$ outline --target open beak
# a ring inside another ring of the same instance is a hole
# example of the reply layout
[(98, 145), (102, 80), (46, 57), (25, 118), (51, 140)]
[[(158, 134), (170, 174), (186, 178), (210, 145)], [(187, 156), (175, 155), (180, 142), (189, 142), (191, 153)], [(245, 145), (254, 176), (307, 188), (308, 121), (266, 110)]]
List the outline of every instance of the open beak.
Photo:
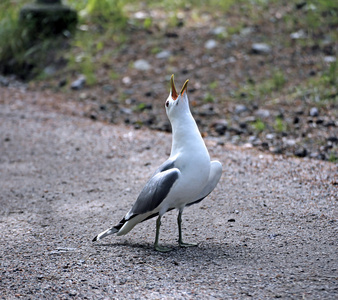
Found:
[[(172, 75), (171, 78), (171, 96), (173, 100), (177, 100), (177, 99), (179, 95), (177, 92), (174, 81), (174, 75)], [(180, 92), (180, 95), (183, 95), (185, 91), (186, 93), (187, 87), (189, 80), (186, 80)]]
[(174, 79), (174, 75), (172, 75), (171, 78), (171, 96), (173, 100), (176, 100), (178, 97), (177, 91), (175, 87)]
[(185, 94), (183, 93), (186, 92), (187, 88), (187, 87), (189, 80), (186, 80), (180, 92), (181, 95)]

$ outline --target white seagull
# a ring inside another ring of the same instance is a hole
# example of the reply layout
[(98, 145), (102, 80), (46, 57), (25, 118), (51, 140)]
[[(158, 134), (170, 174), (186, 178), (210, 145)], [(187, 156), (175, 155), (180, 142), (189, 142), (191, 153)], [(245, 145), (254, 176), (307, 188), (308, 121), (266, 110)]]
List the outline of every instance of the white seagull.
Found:
[(178, 242), (181, 247), (195, 246), (198, 244), (188, 244), (183, 242), (181, 228), (183, 209), (187, 206), (198, 203), (211, 193), (217, 184), (222, 174), (222, 164), (218, 161), (210, 161), (210, 156), (194, 119), (190, 111), (187, 90), (188, 79), (184, 84), (179, 94), (177, 93), (174, 82), (174, 77), (172, 74), (171, 81), (171, 87), (169, 96), (165, 103), (166, 112), (172, 127), (172, 144), (170, 157), (158, 168), (146, 184), (132, 207), (119, 223), (115, 226), (106, 230), (95, 237), (93, 242), (115, 233), (119, 236), (127, 234), (136, 224), (157, 216), (155, 241), (154, 246), (155, 250), (163, 252), (171, 251), (171, 249), (159, 245), (159, 236), (161, 221), (161, 217), (168, 211), (175, 209), (179, 211), (177, 220), (179, 235)]

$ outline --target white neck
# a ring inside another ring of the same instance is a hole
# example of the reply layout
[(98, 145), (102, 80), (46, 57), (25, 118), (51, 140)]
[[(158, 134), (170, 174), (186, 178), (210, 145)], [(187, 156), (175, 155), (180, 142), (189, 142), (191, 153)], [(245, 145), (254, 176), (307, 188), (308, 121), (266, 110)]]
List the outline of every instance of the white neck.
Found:
[(203, 146), (207, 152), (205, 145), (198, 128), (196, 123), (189, 109), (188, 109), (177, 118), (171, 120), (172, 130), (172, 141), (171, 156), (174, 156), (179, 153), (189, 149), (192, 151), (198, 146)]

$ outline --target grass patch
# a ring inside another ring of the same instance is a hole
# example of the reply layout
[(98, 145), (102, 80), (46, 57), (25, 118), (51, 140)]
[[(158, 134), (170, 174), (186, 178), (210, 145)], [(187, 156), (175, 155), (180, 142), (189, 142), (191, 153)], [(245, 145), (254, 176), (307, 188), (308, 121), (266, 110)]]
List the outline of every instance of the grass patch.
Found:
[(265, 97), (269, 96), (274, 92), (280, 92), (285, 85), (287, 81), (282, 71), (278, 70), (275, 70), (270, 78), (261, 81), (257, 83), (253, 80), (249, 79), (247, 84), (246, 84), (235, 93), (235, 98), (244, 98), (250, 101), (257, 99), (265, 98)]
[(266, 125), (261, 119), (257, 119), (256, 121), (252, 123), (252, 127), (257, 131), (259, 132), (263, 132), (265, 130), (266, 126)]
[(274, 130), (279, 133), (284, 132), (287, 130), (287, 126), (286, 124), (281, 117), (277, 117), (274, 124)]

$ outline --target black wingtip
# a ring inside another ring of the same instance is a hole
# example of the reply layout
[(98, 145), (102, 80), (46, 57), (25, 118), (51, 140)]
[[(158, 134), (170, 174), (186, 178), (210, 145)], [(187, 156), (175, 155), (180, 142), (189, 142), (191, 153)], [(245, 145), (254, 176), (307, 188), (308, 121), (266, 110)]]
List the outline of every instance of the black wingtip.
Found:
[(97, 241), (97, 237), (96, 235), (92, 241), (93, 242)]

